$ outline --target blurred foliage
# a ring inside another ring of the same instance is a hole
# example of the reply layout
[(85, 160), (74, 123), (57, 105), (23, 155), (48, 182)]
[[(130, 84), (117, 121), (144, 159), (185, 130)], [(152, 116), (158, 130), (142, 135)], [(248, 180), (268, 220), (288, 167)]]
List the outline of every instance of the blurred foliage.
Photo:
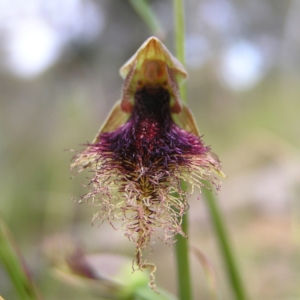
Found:
[[(299, 1), (252, 1), (214, 0), (215, 10), (206, 6), (209, 1), (186, 0), (187, 40), (205, 38), (209, 43), (209, 56), (201, 65), (189, 63), (188, 99), (205, 140), (221, 158), (226, 176), (219, 197), (230, 230), (247, 287), (252, 299), (299, 299), (300, 261), (299, 255), (300, 237), (299, 177), (300, 169), (299, 152), (300, 142), (299, 119), (300, 104), (299, 67)], [(23, 79), (15, 77), (3, 68), (0, 74), (0, 188), (1, 192), (0, 205), (2, 213), (32, 271), (36, 281), (46, 299), (97, 299), (79, 290), (67, 287), (51, 278), (45, 260), (41, 254), (41, 246), (45, 238), (55, 233), (70, 233), (82, 241), (91, 252), (106, 252), (131, 255), (131, 246), (119, 231), (113, 231), (108, 224), (90, 226), (93, 208), (87, 205), (79, 205), (72, 200), (72, 196), (77, 198), (85, 191), (80, 185), (81, 179), (70, 179), (69, 163), (73, 153), (64, 149), (80, 149), (80, 144), (92, 140), (112, 105), (120, 96), (122, 80), (118, 74), (119, 68), (151, 33), (127, 1), (94, 1), (103, 12), (105, 19), (104, 29), (93, 42), (86, 44), (79, 42), (66, 45), (60, 60), (42, 75), (34, 78)], [(264, 54), (264, 77), (254, 86), (247, 90), (233, 91), (225, 84), (220, 75), (220, 68), (223, 51), (229, 44), (245, 39), (257, 44)], [(216, 271), (223, 300), (231, 299), (226, 280), (203, 203), (196, 200), (199, 194), (191, 198), (190, 221), (190, 242), (205, 254)], [(153, 259), (158, 266), (162, 261), (165, 267), (157, 270), (157, 283), (175, 294), (175, 272), (171, 250), (160, 244), (154, 244)], [(173, 51), (171, 1), (151, 1), (152, 7), (165, 30), (166, 44)], [(202, 295), (204, 300), (209, 293), (201, 266), (194, 256), (192, 260), (195, 295)], [(17, 299), (16, 294), (4, 270), (0, 268), (0, 291), (4, 299)], [(230, 7), (231, 26), (220, 25), (219, 18), (223, 8)], [(197, 54), (187, 47), (188, 58), (205, 56), (201, 51)], [(4, 46), (5, 39), (1, 39), (1, 50)]]
[(30, 272), (14, 240), (1, 215), (0, 216), (0, 262), (5, 268), (11, 280), (14, 285), (16, 291), (21, 299), (36, 300), (42, 300), (42, 299), (31, 277)]

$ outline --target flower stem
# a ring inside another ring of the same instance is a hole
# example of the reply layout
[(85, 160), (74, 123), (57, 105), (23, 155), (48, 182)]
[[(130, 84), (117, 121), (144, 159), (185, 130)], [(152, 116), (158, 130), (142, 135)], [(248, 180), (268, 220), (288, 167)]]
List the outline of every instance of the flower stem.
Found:
[[(177, 271), (178, 293), (179, 299), (192, 300), (192, 293), (190, 271), (189, 254), (189, 250), (188, 239), (178, 234), (176, 237), (177, 240), (175, 244), (176, 256)], [(174, 0), (173, 2), (175, 22), (175, 35), (176, 55), (179, 60), (184, 66), (185, 62), (185, 40), (184, 13), (183, 0)], [(187, 236), (188, 232), (188, 212), (182, 217), (182, 229)], [(182, 100), (186, 103), (186, 86), (182, 85), (180, 91)], [(184, 182), (181, 182), (182, 189), (186, 189)]]
[[(176, 55), (180, 62), (184, 65), (185, 65), (185, 32), (184, 13), (184, 9), (183, 0), (173, 0), (174, 13), (175, 21), (175, 37)], [(181, 97), (182, 101), (187, 102), (186, 86), (187, 85), (183, 84), (180, 89)]]
[[(190, 271), (189, 256), (189, 252), (188, 239), (178, 234), (176, 237), (175, 249), (176, 257), (177, 273), (178, 291), (178, 295), (179, 299), (192, 300), (191, 284)], [(189, 233), (188, 232), (188, 215), (187, 213), (183, 216), (182, 223), (182, 229), (185, 234)]]
[(222, 215), (218, 207), (217, 203), (216, 198), (213, 193), (206, 188), (202, 189), (202, 190), (211, 218), (215, 231), (216, 236), (219, 246), (226, 268), (227, 276), (230, 281), (231, 286), (234, 294), (235, 294), (235, 299), (240, 300), (245, 300), (247, 299), (246, 295), (238, 269), (236, 260), (235, 260), (228, 235), (225, 226), (224, 220), (222, 219)]
[(161, 38), (165, 37), (164, 36), (164, 32), (159, 21), (156, 17), (154, 13), (153, 13), (149, 4), (148, 1), (144, 0), (129, 0), (129, 1), (137, 13), (145, 23), (153, 34)]

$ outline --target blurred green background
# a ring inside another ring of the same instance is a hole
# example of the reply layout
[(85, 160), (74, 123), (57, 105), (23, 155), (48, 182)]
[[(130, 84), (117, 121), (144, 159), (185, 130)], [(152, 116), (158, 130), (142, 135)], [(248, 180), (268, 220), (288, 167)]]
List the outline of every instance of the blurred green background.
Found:
[[(133, 258), (134, 247), (119, 231), (115, 231), (107, 224), (91, 226), (93, 207), (78, 204), (71, 199), (83, 195), (82, 178), (71, 179), (69, 166), (73, 153), (64, 149), (81, 149), (80, 144), (91, 141), (114, 103), (120, 97), (122, 80), (117, 71), (146, 39), (152, 34), (128, 1), (102, 0), (36, 0), (16, 1), (0, 0), (0, 209), (34, 275), (36, 281), (46, 299), (97, 299), (91, 295), (56, 281), (49, 275), (47, 263), (41, 251), (44, 239), (56, 233), (69, 233), (81, 241), (89, 252), (105, 252), (126, 254)], [(204, 140), (219, 156), (227, 176), (219, 193), (219, 202), (224, 214), (248, 293), (255, 300), (285, 300), (300, 299), (300, 205), (299, 201), (300, 185), (300, 128), (299, 124), (300, 104), (300, 0), (187, 0), (185, 4), (187, 68), (190, 76), (187, 82), (189, 105), (194, 113)], [(218, 287), (225, 300), (232, 299), (208, 215), (199, 193), (195, 192), (190, 201), (190, 243), (204, 253), (216, 270)], [(152, 259), (157, 265), (157, 284), (176, 294), (176, 279), (173, 250), (159, 242), (153, 245)], [(172, 1), (148, 1), (164, 30), (156, 33), (174, 54), (174, 43)], [(201, 264), (191, 255), (195, 299), (206, 299), (208, 290)], [(0, 267), (0, 294), (6, 299), (18, 299), (4, 270)]]

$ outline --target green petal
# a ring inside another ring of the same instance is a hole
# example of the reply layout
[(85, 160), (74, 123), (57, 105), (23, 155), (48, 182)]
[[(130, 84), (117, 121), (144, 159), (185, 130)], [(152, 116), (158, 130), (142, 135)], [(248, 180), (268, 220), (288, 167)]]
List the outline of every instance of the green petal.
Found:
[(158, 38), (154, 37), (148, 38), (136, 52), (120, 69), (120, 75), (125, 79), (132, 66), (137, 60), (137, 73), (141, 70), (143, 63), (147, 60), (159, 60), (165, 62), (168, 66), (174, 72), (176, 80), (179, 84), (183, 82), (187, 77), (188, 75), (184, 67), (177, 58), (175, 58), (165, 46)]
[(172, 114), (172, 116), (174, 123), (184, 130), (197, 136), (200, 136), (200, 133), (198, 128), (194, 117), (193, 114), (186, 104), (182, 103), (182, 107), (181, 112)]
[(100, 134), (106, 132), (110, 132), (115, 130), (120, 126), (124, 124), (129, 119), (130, 115), (130, 114), (123, 111), (121, 107), (121, 100), (119, 100), (113, 107), (104, 123), (97, 134), (92, 143), (98, 143), (99, 141)]

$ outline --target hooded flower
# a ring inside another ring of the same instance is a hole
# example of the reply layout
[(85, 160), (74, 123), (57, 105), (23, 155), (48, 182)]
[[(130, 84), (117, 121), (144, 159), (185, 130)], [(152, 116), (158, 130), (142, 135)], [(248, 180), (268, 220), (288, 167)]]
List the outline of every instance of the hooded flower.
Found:
[(158, 238), (169, 244), (177, 233), (184, 235), (181, 228), (182, 217), (188, 208), (187, 199), (188, 194), (183, 183), (191, 185), (191, 191), (196, 187), (200, 188), (203, 184), (203, 180), (211, 181), (218, 189), (219, 182), (215, 175), (217, 173), (222, 174), (219, 160), (202, 141), (192, 114), (186, 105), (181, 102), (179, 94), (178, 84), (187, 77), (187, 73), (181, 64), (156, 37), (151, 37), (145, 42), (131, 59), (120, 69), (120, 73), (124, 80), (121, 100), (116, 103), (107, 119), (92, 143), (88, 144), (85, 150), (77, 154), (73, 159), (72, 168), (76, 167), (79, 171), (86, 169), (92, 172), (88, 193), (82, 196), (81, 200), (86, 201), (98, 207), (94, 219), (107, 220), (114, 226), (119, 222), (125, 235), (136, 244), (136, 263), (138, 268), (155, 267), (142, 257), (143, 250)]

